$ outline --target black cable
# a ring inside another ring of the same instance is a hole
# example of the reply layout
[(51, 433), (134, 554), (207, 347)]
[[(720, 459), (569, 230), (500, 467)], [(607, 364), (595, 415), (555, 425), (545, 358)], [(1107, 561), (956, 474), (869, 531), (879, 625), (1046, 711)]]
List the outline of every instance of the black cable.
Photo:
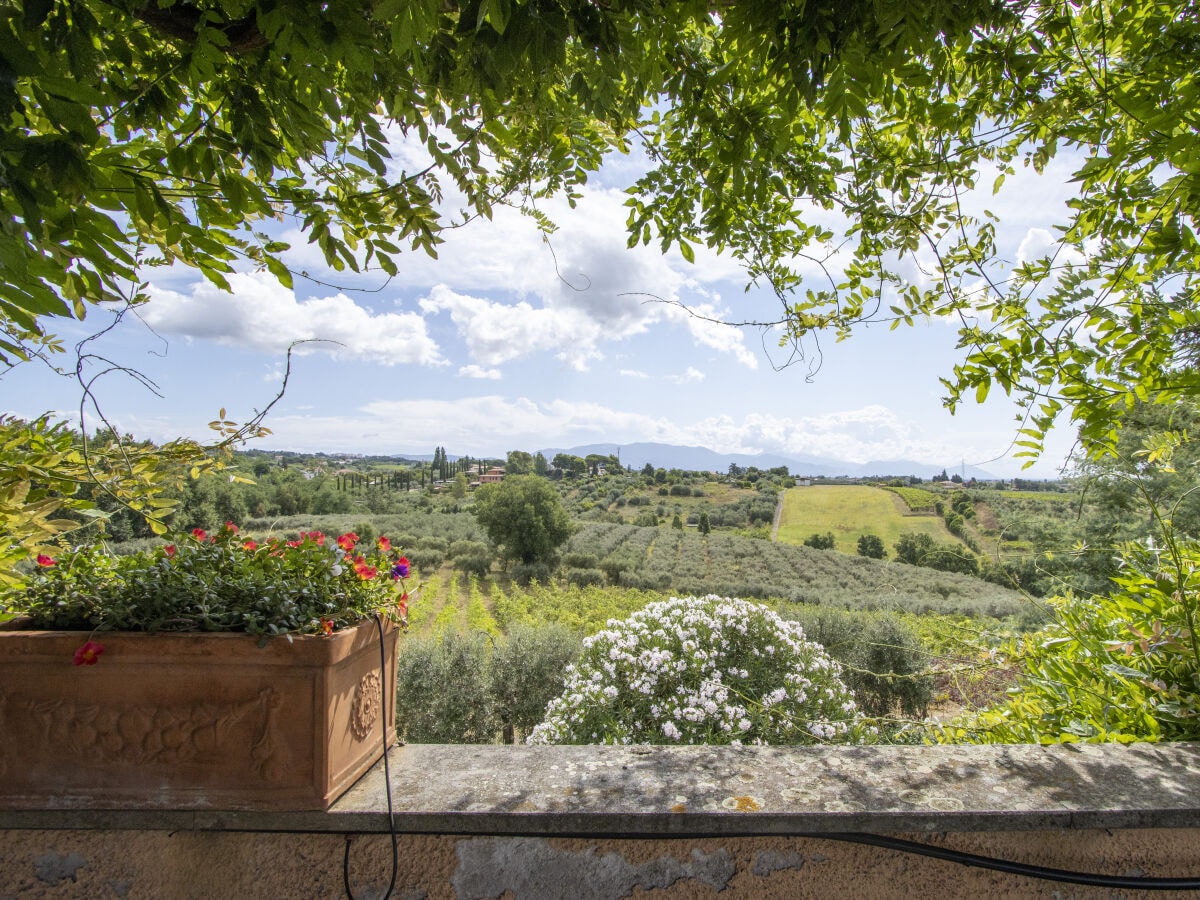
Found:
[(1150, 890), (1200, 890), (1200, 877), (1158, 878), (1139, 876), (1114, 876), (1058, 869), (983, 856), (913, 841), (866, 833), (846, 833), (813, 833), (802, 836), (807, 837), (853, 842), (942, 859), (964, 865), (989, 869), (1045, 880), (1114, 888)]
[[(392, 850), (392, 861), (390, 883), (381, 900), (388, 900), (392, 894), (396, 883), (398, 872), (398, 834), (394, 815), (388, 754), (387, 672), (384, 635), (380, 616), (377, 612), (374, 617), (378, 632), (381, 669), (381, 726), (383, 741), (383, 754), (385, 785)], [(346, 834), (343, 867), (343, 883), (346, 896), (350, 900), (354, 900), (350, 884), (349, 866), (352, 835)]]

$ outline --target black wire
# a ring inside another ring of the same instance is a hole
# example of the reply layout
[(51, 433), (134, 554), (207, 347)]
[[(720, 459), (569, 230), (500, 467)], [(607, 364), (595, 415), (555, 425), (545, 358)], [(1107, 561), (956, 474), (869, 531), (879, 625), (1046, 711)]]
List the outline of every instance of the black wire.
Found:
[(1051, 868), (978, 855), (918, 842), (871, 833), (811, 833), (804, 837), (828, 839), (859, 843), (947, 860), (964, 865), (989, 869), (1045, 880), (1104, 887), (1149, 890), (1200, 890), (1200, 877), (1156, 878), (1140, 876), (1113, 876)]
[[(387, 891), (383, 895), (382, 900), (388, 900), (393, 892), (398, 874), (398, 836), (393, 808), (388, 753), (388, 718), (387, 703), (388, 685), (384, 635), (380, 616), (377, 612), (374, 617), (378, 633), (381, 670), (381, 708), (384, 773), (392, 851), (391, 877)], [(350, 900), (354, 900), (350, 884), (349, 866), (352, 835), (346, 834), (343, 867), (343, 883), (346, 896)]]

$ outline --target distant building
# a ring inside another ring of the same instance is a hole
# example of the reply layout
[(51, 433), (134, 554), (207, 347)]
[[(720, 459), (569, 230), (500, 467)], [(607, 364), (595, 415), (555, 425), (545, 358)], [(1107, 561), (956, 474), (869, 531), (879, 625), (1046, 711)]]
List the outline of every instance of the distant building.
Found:
[(487, 472), (480, 475), (479, 480), (481, 484), (500, 482), (504, 478), (505, 470), (500, 467), (492, 467)]

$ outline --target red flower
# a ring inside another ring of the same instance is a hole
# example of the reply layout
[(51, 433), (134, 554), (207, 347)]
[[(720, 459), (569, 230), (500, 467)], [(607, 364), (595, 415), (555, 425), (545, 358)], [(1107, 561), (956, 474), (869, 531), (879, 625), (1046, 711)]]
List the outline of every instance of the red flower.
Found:
[(204, 541), (207, 537), (207, 533), (203, 529), (199, 528), (194, 528), (191, 533), (194, 538), (199, 541)]
[(334, 622), (330, 619), (321, 618), (320, 622), (323, 634), (328, 635), (332, 634), (334, 627)]
[(177, 549), (174, 544), (169, 544), (164, 546), (164, 550), (165, 554), (169, 557), (173, 557), (176, 555)]
[(397, 611), (402, 618), (406, 618), (408, 611), (408, 593), (404, 592), (397, 603)]
[(247, 539), (243, 544), (243, 548), (248, 551), (252, 551), (256, 550), (258, 546), (256, 542), (252, 539)]
[(89, 665), (95, 665), (98, 661), (99, 655), (104, 652), (104, 646), (97, 642), (89, 640), (77, 649), (74, 654), (73, 660), (74, 666)]
[(231, 521), (226, 521), (224, 524), (224, 530), (228, 531), (233, 534), (238, 534), (239, 528)]
[(286, 542), (286, 546), (290, 548), (294, 548), (298, 547), (302, 544), (303, 540), (290, 540)]
[(51, 567), (57, 564), (55, 560), (44, 554), (38, 554), (36, 558), (37, 564), (42, 567)]
[(377, 542), (378, 547), (380, 551), (386, 553), (391, 550), (391, 541), (386, 537), (380, 537)]
[(398, 580), (403, 578), (407, 578), (410, 572), (410, 563), (407, 557), (401, 557), (394, 566), (391, 572), (393, 579)]
[(350, 532), (337, 537), (337, 545), (343, 550), (348, 552), (354, 549), (359, 537), (356, 533)]
[(353, 561), (353, 566), (354, 570), (362, 580), (368, 580), (372, 579), (376, 576), (378, 571), (376, 567), (370, 565), (361, 557), (356, 557)]
[(326, 537), (321, 531), (312, 531), (310, 532), (301, 532), (300, 535), (301, 540), (309, 539), (314, 541), (319, 546), (323, 546), (325, 542)]

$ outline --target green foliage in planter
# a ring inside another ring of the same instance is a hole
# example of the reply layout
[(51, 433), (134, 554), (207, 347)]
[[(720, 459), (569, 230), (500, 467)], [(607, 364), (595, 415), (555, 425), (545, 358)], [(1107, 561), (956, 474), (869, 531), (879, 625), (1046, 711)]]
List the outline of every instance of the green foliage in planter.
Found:
[(30, 617), (32, 627), (56, 630), (225, 631), (256, 634), (317, 633), (355, 623), (378, 611), (393, 611), (401, 597), (409, 562), (385, 544), (365, 552), (352, 532), (330, 542), (320, 532), (306, 532), (297, 541), (268, 541), (260, 545), (239, 535), (236, 528), (228, 524), (211, 538), (199, 530), (179, 542), (124, 556), (117, 556), (100, 544), (87, 545), (53, 557), (39, 557), (39, 567), (24, 587), (0, 598), (0, 608)]

